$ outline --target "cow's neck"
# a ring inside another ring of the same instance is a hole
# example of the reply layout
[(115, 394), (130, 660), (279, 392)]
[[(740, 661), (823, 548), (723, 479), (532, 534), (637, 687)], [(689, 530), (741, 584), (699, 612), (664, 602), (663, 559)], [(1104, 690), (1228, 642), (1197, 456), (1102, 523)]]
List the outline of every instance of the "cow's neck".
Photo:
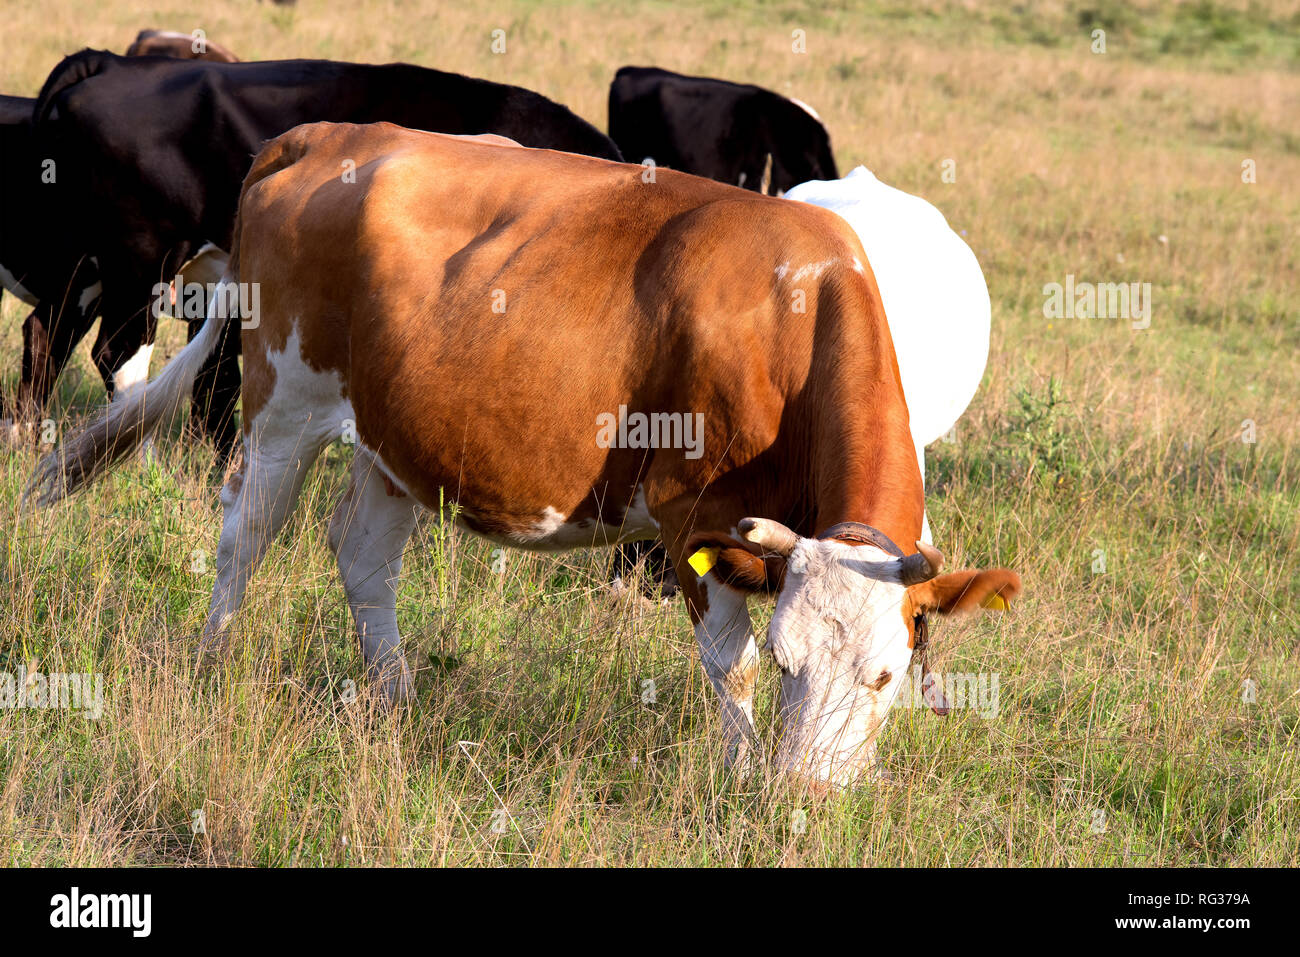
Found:
[(883, 531), (908, 554), (921, 535), (924, 515), (923, 485), (901, 387), (889, 340), (875, 340), (858, 362), (840, 361), (824, 383), (832, 398), (823, 408), (845, 410), (838, 415), (824, 416), (815, 457), (816, 507), (815, 534), (843, 521), (860, 522)]

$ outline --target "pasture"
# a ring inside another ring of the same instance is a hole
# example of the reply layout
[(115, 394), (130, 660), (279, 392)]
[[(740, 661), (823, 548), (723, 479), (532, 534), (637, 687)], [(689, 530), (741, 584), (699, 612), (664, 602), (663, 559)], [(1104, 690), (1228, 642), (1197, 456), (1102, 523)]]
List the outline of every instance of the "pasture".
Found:
[[(935, 671), (982, 676), (997, 705), (938, 717), (925, 708), (895, 708), (880, 745), (892, 781), (820, 797), (764, 774), (738, 778), (725, 772), (716, 709), (681, 600), (665, 606), (607, 592), (609, 552), (507, 553), (427, 517), (408, 548), (398, 612), (416, 674), (417, 705), (391, 716), (373, 707), (325, 531), (352, 450), (331, 446), (249, 591), (228, 668), (197, 681), (191, 657), (212, 586), (222, 476), (209, 450), (161, 435), (151, 464), (129, 463), (71, 501), (39, 514), (19, 507), (36, 449), (5, 450), (0, 458), (0, 671), (103, 675), (103, 715), (38, 708), (0, 710), (0, 863), (11, 865), (236, 864), (265, 865), (1296, 865), (1300, 859), (1300, 12), (1283, 0), (998, 3), (709, 0), (700, 4), (506, 1), (470, 7), (425, 0), (301, 0), (295, 9), (237, 0), (50, 0), (7, 10), (0, 26), (0, 92), (32, 96), (61, 56), (86, 46), (123, 50), (141, 27), (203, 31), (245, 59), (304, 57), (411, 62), (522, 85), (564, 103), (604, 130), (607, 85), (619, 65), (641, 64), (759, 84), (814, 105), (829, 128), (842, 174), (858, 164), (937, 205), (980, 257), (993, 302), (993, 335), (985, 383), (952, 435), (927, 450), (927, 509), (949, 569), (1005, 564), (1023, 573), (1026, 595), (1010, 615), (940, 621), (933, 630)], [(1048, 283), (1149, 283), (1149, 317), (1045, 315)], [(50, 412), (59, 435), (99, 405), (104, 394), (83, 343)], [(6, 294), (0, 321), (4, 388), (17, 382), (24, 306)], [(760, 734), (771, 740), (775, 669), (765, 662), (758, 703)], [(165, 327), (154, 369), (185, 340), (176, 322)], [(771, 605), (752, 603), (760, 636)], [(792, 51), (792, 32), (805, 30), (806, 52)]]

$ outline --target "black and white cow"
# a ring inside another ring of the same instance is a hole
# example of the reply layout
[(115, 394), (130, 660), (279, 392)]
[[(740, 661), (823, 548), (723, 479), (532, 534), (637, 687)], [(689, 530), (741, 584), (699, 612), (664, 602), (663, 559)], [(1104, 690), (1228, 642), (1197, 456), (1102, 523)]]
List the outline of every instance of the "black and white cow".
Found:
[(828, 134), (816, 114), (806, 105), (757, 86), (704, 77), (686, 76), (656, 68), (627, 66), (618, 71), (609, 89), (608, 114), (610, 135), (630, 163), (652, 158), (656, 164), (776, 196), (807, 180), (839, 178)]
[[(34, 314), (36, 329), (49, 342), (43, 369), (34, 354), (25, 360), (22, 390), (28, 415), (44, 406), (54, 379), (89, 326), (85, 314), (64, 308), (70, 279), (93, 264), (102, 283), (101, 331), (93, 357), (107, 383), (126, 364), (146, 365), (156, 326), (154, 286), (169, 279), (206, 243), (228, 250), (240, 186), (253, 157), (265, 141), (303, 123), (322, 120), (361, 123), (384, 120), (408, 127), (450, 133), (497, 133), (528, 145), (621, 160), (614, 142), (563, 106), (525, 89), (404, 64), (366, 65), (314, 60), (225, 63), (124, 57), (87, 49), (65, 59), (49, 76), (35, 106), (34, 132), (38, 154), (53, 161), (57, 179), (44, 187), (25, 180), (14, 188), (41, 189), (51, 212), (41, 218), (18, 280), (39, 303)], [(197, 425), (224, 450), (235, 438), (233, 411), (239, 388), (237, 327), (198, 378), (193, 413)]]

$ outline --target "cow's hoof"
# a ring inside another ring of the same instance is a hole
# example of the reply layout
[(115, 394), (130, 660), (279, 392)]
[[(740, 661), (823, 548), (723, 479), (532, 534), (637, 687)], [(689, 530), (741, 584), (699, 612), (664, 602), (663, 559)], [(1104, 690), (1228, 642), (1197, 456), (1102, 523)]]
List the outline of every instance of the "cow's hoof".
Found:
[(725, 757), (725, 765), (727, 772), (739, 780), (747, 779), (761, 773), (764, 767), (765, 763), (755, 744), (751, 742), (745, 742), (730, 745)]
[(648, 596), (640, 590), (632, 588), (620, 577), (616, 577), (608, 584), (606, 593), (615, 604), (629, 603), (641, 612), (655, 611), (669, 602), (654, 599)]
[(194, 657), (195, 672), (196, 676), (201, 677), (208, 675), (225, 660), (228, 645), (226, 635), (199, 637)]
[(899, 786), (900, 782), (896, 775), (891, 771), (881, 762), (878, 762), (870, 768), (867, 777), (868, 782), (874, 785), (880, 785), (890, 787), (894, 787)]
[(385, 711), (394, 710), (410, 704), (414, 697), (413, 679), (411, 670), (405, 658), (370, 669), (369, 682), (378, 704)]
[(0, 421), (0, 448), (15, 450), (23, 449), (31, 445), (33, 434), (33, 426), (28, 423), (21, 423), (6, 419)]

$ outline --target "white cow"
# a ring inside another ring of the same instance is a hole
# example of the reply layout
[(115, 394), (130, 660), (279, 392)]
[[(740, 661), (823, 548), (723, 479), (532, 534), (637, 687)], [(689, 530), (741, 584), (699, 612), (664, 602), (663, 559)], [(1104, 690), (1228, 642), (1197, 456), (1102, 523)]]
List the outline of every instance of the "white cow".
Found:
[[(952, 230), (943, 214), (926, 200), (880, 182), (870, 171), (861, 165), (840, 180), (806, 182), (791, 189), (785, 198), (820, 206), (841, 215), (857, 233), (876, 277), (896, 351), (921, 473), (925, 476), (924, 447), (947, 434), (968, 406), (982, 379), (988, 355), (991, 307), (984, 275), (971, 248)], [(928, 523), (923, 538), (930, 542)]]

